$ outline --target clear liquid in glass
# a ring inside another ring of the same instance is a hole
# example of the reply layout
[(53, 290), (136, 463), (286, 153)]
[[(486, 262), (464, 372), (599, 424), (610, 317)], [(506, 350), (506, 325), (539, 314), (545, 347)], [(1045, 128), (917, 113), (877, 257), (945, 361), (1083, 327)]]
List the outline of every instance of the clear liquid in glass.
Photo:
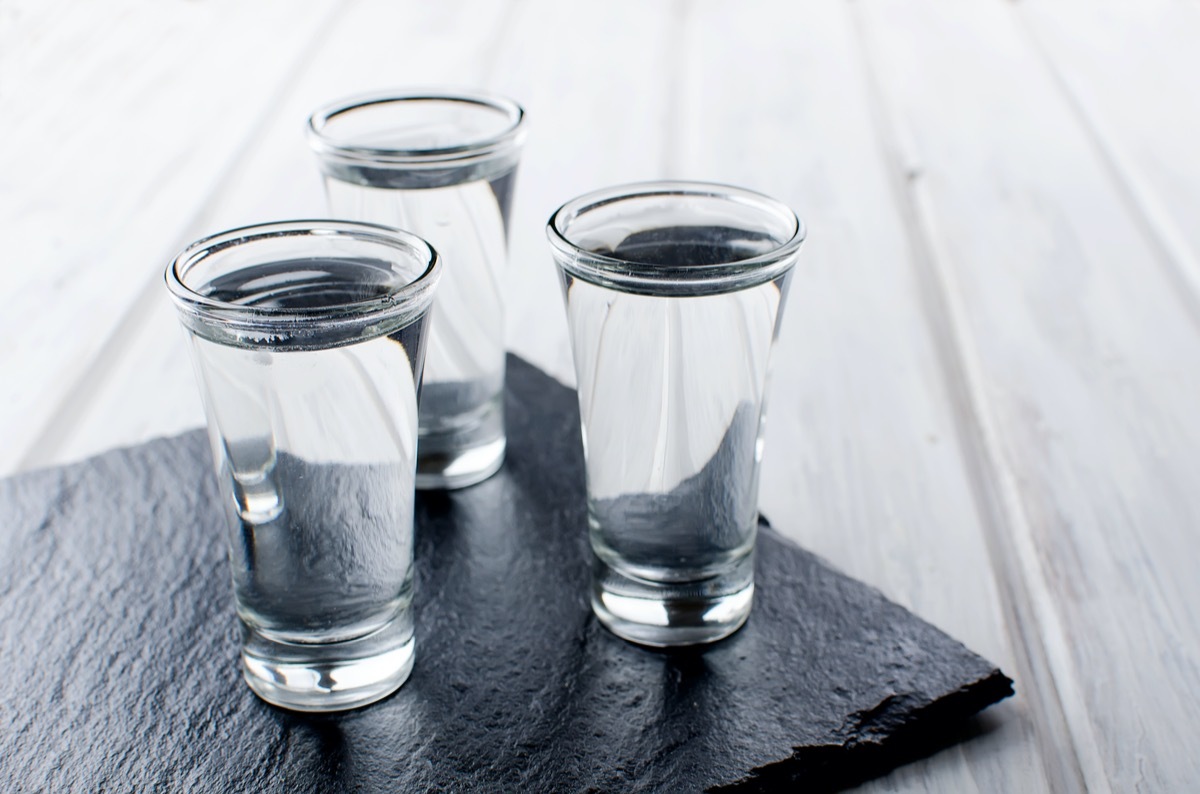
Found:
[[(685, 279), (656, 288), (653, 294), (632, 294), (565, 275), (563, 283), (577, 375), (587, 472), (590, 540), (596, 559), (592, 601), (599, 615), (629, 639), (655, 646), (707, 641), (736, 629), (748, 614), (753, 590), (753, 551), (757, 520), (758, 477), (769, 359), (787, 286), (787, 275), (747, 288), (714, 294), (693, 294)], [(742, 230), (688, 225), (635, 233), (604, 253), (627, 260), (681, 268), (743, 259), (756, 242)]]
[[(344, 678), (352, 675), (347, 664), (400, 665), (405, 678), (412, 660), (413, 498), (418, 390), (427, 321), (424, 316), (401, 327), (378, 329), (378, 335), (354, 339), (308, 337), (302, 349), (273, 350), (269, 341), (245, 345), (188, 335), (206, 410), (221, 494), (230, 520), (230, 557), (238, 614), (242, 621), (247, 678), (256, 690), (266, 681), (340, 669)], [(318, 308), (388, 296), (404, 285), (385, 261), (314, 259), (249, 266), (212, 282), (205, 294), (226, 302), (255, 307)], [(336, 694), (314, 693), (312, 708), (335, 707)], [(288, 702), (289, 707), (306, 708), (305, 702)]]
[(495, 472), (502, 462), (505, 448), (503, 393), (505, 366), (503, 291), (501, 285), (507, 254), (507, 228), (516, 164), (497, 174), (493, 164), (486, 167), (459, 166), (449, 169), (401, 171), (359, 165), (340, 165), (325, 176), (330, 210), (337, 216), (405, 229), (425, 238), (439, 253), (445, 268), (436, 296), (425, 371), (425, 387), (420, 412), (420, 435), (417, 487), (460, 487), (478, 482)]

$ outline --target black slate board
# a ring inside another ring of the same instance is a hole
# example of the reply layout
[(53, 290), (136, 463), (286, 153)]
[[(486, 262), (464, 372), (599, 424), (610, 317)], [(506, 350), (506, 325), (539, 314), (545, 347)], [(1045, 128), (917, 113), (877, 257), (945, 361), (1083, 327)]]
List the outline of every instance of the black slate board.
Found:
[(232, 791), (561, 791), (824, 790), (859, 782), (962, 737), (965, 717), (1011, 693), (1011, 680), (952, 639), (765, 528), (760, 534), (755, 608), (745, 629), (708, 649), (663, 653), (637, 648), (606, 633), (589, 613), (582, 463), (574, 394), (517, 358), (509, 361), (509, 459), (500, 474), (475, 488), (418, 499), (418, 657), (412, 679), (394, 696), (366, 709), (335, 715), (300, 715), (272, 708), (255, 698), (241, 680), (224, 537), (206, 441), (199, 431), (0, 482), (0, 663), (6, 680), (0, 700), (0, 783), (15, 791), (227, 790)]

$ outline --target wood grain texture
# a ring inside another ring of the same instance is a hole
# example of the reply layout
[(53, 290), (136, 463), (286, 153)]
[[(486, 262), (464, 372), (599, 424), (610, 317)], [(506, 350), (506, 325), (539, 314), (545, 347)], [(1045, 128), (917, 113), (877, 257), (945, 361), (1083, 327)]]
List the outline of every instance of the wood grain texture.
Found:
[(1194, 550), (1197, 503), (1189, 486), (1200, 464), (1200, 428), (1190, 407), (1200, 360), (1200, 339), (1177, 293), (1155, 265), (1156, 252), (1128, 210), (1094, 146), (1057, 90), (1007, 6), (996, 4), (977, 14), (935, 3), (874, 2), (860, 5), (899, 136), (911, 146), (910, 189), (935, 255), (932, 265), (950, 309), (968, 406), (982, 424), (982, 467), (999, 490), (1001, 511), (992, 540), (1027, 586), (1028, 618), (1043, 638), (1050, 672), (1067, 719), (1083, 779), (1090, 790), (1184, 790), (1198, 775), (1186, 730), (1196, 710), (1198, 642)]
[[(389, 3), (376, 0), (352, 5), (314, 51), (220, 187), (206, 198), (192, 227), (192, 237), (251, 222), (326, 214), (315, 161), (303, 137), (303, 121), (314, 108), (337, 97), (407, 85), (480, 86), (518, 98), (530, 115), (531, 133), (517, 182), (506, 280), (508, 346), (567, 384), (574, 382), (560, 289), (543, 229), (552, 210), (572, 196), (608, 183), (662, 177), (665, 130), (659, 110), (667, 94), (668, 55), (662, 44), (674, 35), (672, 7), (645, 8), (633, 1), (606, 7), (571, 6), (540, 0), (513, 5), (467, 1), (454, 4)], [(119, 444), (140, 441), (203, 424), (203, 417), (173, 311), (155, 280), (139, 305), (140, 314), (115, 344), (112, 360), (77, 389), (80, 399), (56, 419), (56, 431), (40, 439), (32, 462), (41, 465), (75, 460)], [(410, 32), (413, 47), (386, 47), (387, 33), (400, 25)], [(602, 47), (615, 40), (627, 42), (628, 50)]]
[(100, 9), (72, 3), (9, 2), (7, 26), (0, 52), (0, 89), (5, 113), (0, 149), (0, 211), (6, 230), (0, 241), (8, 310), (0, 314), (0, 368), (7, 376), (0, 380), (0, 472), (20, 466), (79, 378), (93, 365), (104, 344), (179, 243), (202, 197), (213, 190), (270, 103), (270, 97), (338, 5), (330, 0), (255, 3), (155, 3), (123, 0)]
[[(318, 168), (304, 136), (305, 119), (318, 107), (346, 96), (408, 85), (475, 85), (489, 69), (510, 8), (505, 3), (400, 3), (364, 0), (350, 5), (321, 31), (321, 36), (274, 96), (273, 106), (253, 131), (247, 131), (241, 152), (210, 191), (192, 198), (189, 213), (192, 221), (172, 245), (171, 254), (200, 236), (247, 224), (295, 218), (327, 216)], [(112, 341), (106, 366), (88, 373), (75, 388), (77, 399), (56, 417), (53, 430), (40, 439), (30, 462), (42, 465), (76, 459), (118, 445), (178, 432), (205, 422), (177, 319), (161, 283), (161, 271), (168, 261), (165, 257), (141, 263), (152, 276), (120, 335)], [(396, 30), (405, 30), (406, 47), (395, 47)]]
[(534, 0), (521, 5), (487, 85), (518, 99), (529, 111), (531, 130), (518, 181), (512, 221), (509, 287), (507, 296), (508, 346), (569, 385), (575, 382), (559, 279), (549, 254), (544, 228), (552, 212), (570, 198), (607, 185), (662, 178), (665, 149), (670, 141), (666, 118), (674, 42), (678, 36), (678, 4), (625, 1), (594, 4)]
[(1046, 61), (1065, 98), (1109, 168), (1130, 209), (1130, 213), (1156, 251), (1167, 278), (1174, 282), (1200, 324), (1200, 181), (1200, 151), (1195, 144), (1200, 128), (1200, 97), (1195, 88), (1195, 75), (1200, 73), (1200, 53), (1194, 45), (1200, 35), (1200, 9), (1193, 3), (1165, 0), (1130, 3), (1104, 2), (1088, 3), (1077, 0), (1036, 0), (1016, 5), (1019, 16)]

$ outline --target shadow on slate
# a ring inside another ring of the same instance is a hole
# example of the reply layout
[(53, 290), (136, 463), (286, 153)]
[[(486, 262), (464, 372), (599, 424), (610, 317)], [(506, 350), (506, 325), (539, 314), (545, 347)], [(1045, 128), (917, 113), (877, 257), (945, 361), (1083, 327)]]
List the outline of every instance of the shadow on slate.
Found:
[(755, 609), (743, 631), (702, 651), (652, 652), (623, 642), (604, 631), (590, 614), (582, 462), (574, 394), (524, 362), (509, 358), (509, 460), (499, 475), (473, 489), (418, 498), (418, 655), (413, 677), (395, 696), (363, 710), (328, 716), (291, 714), (258, 701), (240, 679), (224, 534), (205, 438), (200, 431), (106, 454), (80, 464), (25, 474), (0, 483), (0, 658), (7, 683), (0, 704), (0, 778), (16, 790), (455, 791), (683, 791), (828, 790), (851, 785), (969, 736), (979, 725), (966, 717), (1011, 693), (1011, 682), (989, 663), (929, 625), (766, 529), (760, 534)]

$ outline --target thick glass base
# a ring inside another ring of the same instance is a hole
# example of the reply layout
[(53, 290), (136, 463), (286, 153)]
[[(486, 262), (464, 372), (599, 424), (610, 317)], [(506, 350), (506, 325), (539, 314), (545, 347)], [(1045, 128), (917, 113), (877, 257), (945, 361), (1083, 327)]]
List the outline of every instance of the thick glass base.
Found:
[(753, 599), (753, 554), (749, 553), (713, 577), (693, 582), (660, 582), (637, 577), (621, 571), (593, 554), (592, 601), (593, 611), (604, 626), (619, 637), (638, 644), (654, 647), (672, 647), (710, 643), (728, 636), (738, 630), (749, 617)]
[(503, 411), (500, 399), (489, 403), (480, 415), (469, 417), (462, 426), (431, 430), (425, 426), (421, 427), (418, 442), (415, 488), (422, 490), (463, 488), (481, 482), (496, 473), (503, 463), (506, 447)]
[(424, 490), (444, 489), (449, 490), (463, 488), (484, 481), (499, 470), (504, 460), (507, 439), (502, 437), (483, 445), (467, 449), (422, 455), (419, 447), (415, 484), (417, 489)]
[(412, 619), (399, 618), (367, 636), (348, 641), (322, 644), (305, 644), (279, 641), (266, 636), (243, 622), (242, 664), (244, 677), (251, 689), (265, 701), (287, 709), (312, 712), (330, 712), (356, 708), (378, 701), (394, 692), (408, 679), (415, 661)]

